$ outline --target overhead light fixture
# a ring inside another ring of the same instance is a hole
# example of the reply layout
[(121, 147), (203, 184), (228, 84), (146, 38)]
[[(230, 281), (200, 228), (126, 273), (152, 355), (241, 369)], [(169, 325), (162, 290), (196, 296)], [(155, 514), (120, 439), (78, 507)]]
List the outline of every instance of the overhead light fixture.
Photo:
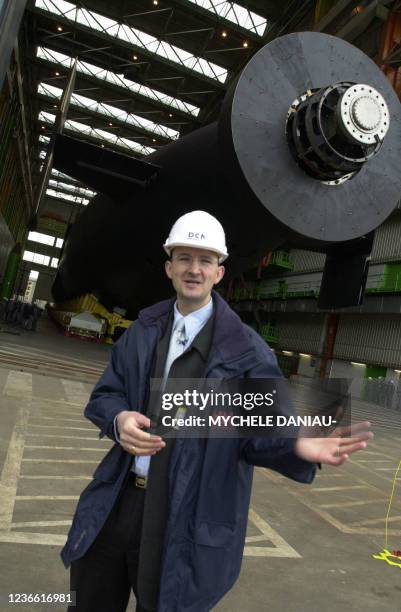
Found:
[(283, 354), (291, 356), (294, 354), (292, 353), (294, 352), (290, 351), (283, 350), (283, 352), (282, 350)]
[(156, 139), (154, 138), (153, 137), (152, 142), (156, 142)]
[(351, 364), (354, 365), (359, 366), (366, 367), (366, 364), (361, 363), (357, 362), (351, 361)]
[(101, 147), (104, 148), (104, 144), (101, 144)]
[(299, 355), (304, 357), (308, 357), (308, 358), (312, 356), (310, 354), (300, 353), (299, 354)]
[(113, 125), (112, 122), (109, 122), (109, 126), (112, 126)]
[(53, 105), (53, 108), (57, 108), (57, 105)]
[(158, 0), (153, 0), (153, 5), (157, 6), (158, 4)]
[(137, 55), (133, 55), (133, 58), (136, 62), (138, 60), (138, 56)]
[(57, 70), (55, 73), (55, 76), (59, 76), (60, 74)]
[(174, 116), (170, 113), (169, 112), (169, 117), (171, 118)]
[(221, 36), (224, 38), (228, 37), (227, 36), (227, 32), (224, 30), (223, 32), (222, 30)]
[(248, 47), (248, 42), (246, 41), (243, 42), (243, 47), (246, 48)]
[(62, 32), (60, 31), (64, 31), (63, 30), (62, 26), (58, 26), (57, 29), (57, 31)]
[(401, 373), (401, 370), (397, 369), (393, 370), (398, 373)]
[(41, 126), (41, 129), (44, 130), (45, 128), (45, 126)]

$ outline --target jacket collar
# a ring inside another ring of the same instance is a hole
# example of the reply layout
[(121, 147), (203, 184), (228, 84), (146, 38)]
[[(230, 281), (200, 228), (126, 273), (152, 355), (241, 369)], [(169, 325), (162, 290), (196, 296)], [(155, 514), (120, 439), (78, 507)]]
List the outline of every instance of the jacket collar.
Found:
[(149, 307), (143, 309), (139, 312), (138, 317), (139, 321), (146, 327), (154, 325), (161, 327), (163, 331), (165, 330), (170, 312), (172, 312), (173, 306), (176, 299), (175, 297), (159, 302)]
[[(212, 295), (214, 306), (215, 321), (213, 339), (211, 350), (219, 357), (219, 361), (228, 362), (243, 361), (243, 358), (252, 356), (249, 354), (255, 352), (254, 347), (239, 316), (233, 311), (222, 297), (217, 292), (213, 290)], [(149, 326), (156, 325), (163, 333), (166, 327), (169, 315), (172, 310), (176, 298), (174, 297), (155, 304), (140, 311), (138, 317), (141, 323), (145, 326)]]

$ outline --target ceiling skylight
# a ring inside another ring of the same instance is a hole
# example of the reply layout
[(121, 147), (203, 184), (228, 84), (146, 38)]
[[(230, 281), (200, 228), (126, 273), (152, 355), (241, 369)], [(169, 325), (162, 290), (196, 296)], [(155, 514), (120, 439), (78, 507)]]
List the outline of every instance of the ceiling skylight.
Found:
[(227, 70), (220, 66), (206, 60), (176, 46), (137, 29), (104, 16), (96, 12), (80, 7), (64, 0), (35, 0), (35, 7), (59, 16), (69, 21), (81, 24), (93, 30), (99, 31), (112, 39), (118, 39), (129, 43), (136, 47), (147, 51), (188, 69), (194, 72), (199, 73), (219, 82), (224, 83), (227, 77)]
[(78, 183), (79, 182), (75, 179), (66, 174), (63, 173), (53, 168), (52, 167), (51, 174), (51, 175), (61, 179), (67, 180), (74, 183)]
[(264, 34), (268, 24), (266, 18), (259, 15), (233, 2), (228, 1), (210, 0), (187, 0), (187, 1), (215, 14), (216, 15), (230, 21), (243, 28), (260, 36)]
[[(140, 144), (127, 138), (121, 138), (105, 130), (95, 128), (79, 122), (71, 120), (66, 120), (64, 127), (65, 130), (80, 134), (82, 136), (90, 137), (112, 145), (116, 145), (129, 150), (145, 155), (147, 155), (155, 151), (155, 149)], [(40, 121), (51, 124), (55, 123), (55, 115), (41, 110), (38, 117)]]
[[(169, 107), (191, 115), (197, 117), (200, 111), (198, 107), (192, 105), (177, 98), (172, 97), (164, 93), (133, 81), (124, 77), (124, 76), (102, 68), (90, 63), (78, 60), (77, 65), (77, 71), (92, 78), (108, 82), (120, 88), (125, 92), (132, 92), (148, 99), (154, 100)], [(70, 69), (75, 60), (72, 57), (44, 47), (38, 47), (37, 52), (37, 57), (50, 63), (61, 65)]]
[(78, 204), (86, 205), (88, 204), (90, 200), (88, 199), (77, 196), (75, 196), (68, 194), (49, 188), (45, 191), (47, 195), (54, 198), (68, 201), (77, 203)]
[[(71, 105), (102, 115), (110, 119), (114, 119), (126, 123), (135, 127), (138, 127), (165, 138), (176, 139), (179, 137), (179, 132), (165, 126), (153, 122), (149, 120), (134, 114), (130, 114), (116, 107), (73, 93), (71, 97)], [(61, 99), (64, 90), (42, 82), (38, 86), (38, 93), (54, 99)]]
[(50, 179), (49, 182), (49, 186), (57, 190), (62, 190), (71, 192), (76, 195), (89, 197), (90, 198), (96, 195), (96, 192), (86, 188), (72, 185), (67, 183), (56, 180)]

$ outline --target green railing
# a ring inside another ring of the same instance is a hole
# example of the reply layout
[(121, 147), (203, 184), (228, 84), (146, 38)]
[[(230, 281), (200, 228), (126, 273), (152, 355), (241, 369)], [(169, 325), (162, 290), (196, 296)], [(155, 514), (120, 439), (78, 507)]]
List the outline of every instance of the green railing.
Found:
[[(233, 299), (235, 301), (247, 300), (276, 299), (318, 298), (320, 291), (320, 279), (316, 279), (309, 281), (300, 280), (295, 282), (292, 278), (289, 283), (284, 279), (277, 281), (277, 285), (269, 290), (264, 288), (262, 283), (267, 281), (256, 282), (252, 285), (247, 287), (238, 287), (234, 290)], [(379, 274), (369, 274), (365, 294), (393, 293), (401, 293), (401, 262), (387, 263), (385, 271)], [(274, 255), (279, 260), (280, 253), (284, 255), (283, 261), (289, 262), (289, 254), (284, 252), (275, 252)]]
[(388, 265), (390, 269), (382, 274), (373, 275), (369, 275), (368, 280), (368, 285), (369, 285), (366, 289), (365, 293), (376, 293), (397, 292), (401, 292), (401, 272), (397, 264), (396, 269), (392, 270), (391, 268), (391, 264)]
[(293, 282), (289, 285), (285, 280), (279, 281), (279, 285), (275, 291), (265, 291), (261, 288), (259, 292), (259, 299), (286, 299), (304, 297), (316, 297), (319, 295), (320, 283), (318, 284), (314, 281), (304, 282), (306, 281)]
[(273, 265), (290, 270), (294, 269), (293, 268), (293, 261), (288, 252), (284, 251), (277, 250), (272, 253), (272, 257), (270, 263), (272, 265)]
[(260, 299), (260, 287), (256, 285), (249, 288), (243, 287), (236, 287), (233, 294), (233, 301), (250, 300), (256, 300)]
[(268, 323), (260, 326), (259, 331), (259, 333), (264, 340), (269, 343), (277, 343), (278, 341), (278, 334), (276, 328), (272, 324)]

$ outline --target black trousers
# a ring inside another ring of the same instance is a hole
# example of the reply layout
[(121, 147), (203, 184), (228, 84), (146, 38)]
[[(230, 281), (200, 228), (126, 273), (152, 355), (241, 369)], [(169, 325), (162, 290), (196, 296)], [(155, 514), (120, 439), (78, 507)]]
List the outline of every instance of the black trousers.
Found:
[(128, 604), (131, 587), (137, 600), (136, 612), (152, 612), (141, 606), (137, 596), (137, 583), (139, 552), (145, 495), (145, 489), (137, 488), (134, 483), (134, 476), (130, 472), (110, 514), (96, 539), (84, 556), (71, 563), (70, 582), (70, 591), (76, 591), (76, 606), (68, 608), (68, 612), (125, 612)]

